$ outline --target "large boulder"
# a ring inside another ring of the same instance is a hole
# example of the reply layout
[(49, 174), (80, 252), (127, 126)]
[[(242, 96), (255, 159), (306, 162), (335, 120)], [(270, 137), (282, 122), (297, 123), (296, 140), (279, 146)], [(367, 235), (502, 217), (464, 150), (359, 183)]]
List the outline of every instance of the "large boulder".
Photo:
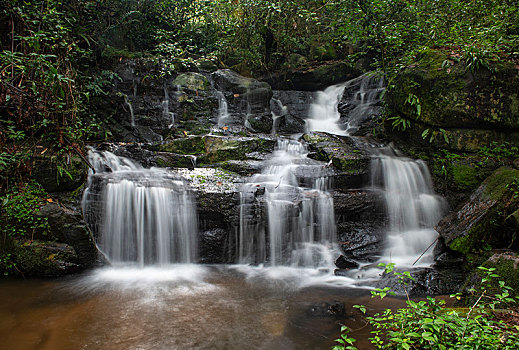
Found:
[(58, 159), (58, 156), (50, 156), (42, 155), (37, 152), (32, 158), (32, 170), (31, 174), (33, 179), (37, 181), (47, 192), (56, 192), (71, 191), (75, 190), (83, 184), (86, 179), (87, 171), (87, 165), (79, 156), (62, 156), (63, 159)]
[(387, 91), (385, 98), (388, 109), (391, 116), (409, 120), (412, 124), (406, 133), (412, 142), (420, 142), (422, 132), (427, 129), (437, 134), (431, 140), (434, 146), (463, 151), (472, 151), (492, 141), (506, 140), (519, 143), (519, 70), (511, 63), (495, 63), (490, 70), (484, 66), (472, 71), (453, 54), (442, 51), (428, 50), (422, 54), (417, 63), (403, 70), (393, 82), (394, 88)]
[(518, 209), (519, 203), (519, 190), (517, 183), (519, 176), (519, 170), (503, 167), (497, 170), (481, 184), (479, 188), (472, 194), (469, 200), (461, 209), (450, 214), (439, 223), (437, 229), (442, 239), (449, 249), (465, 254), (475, 254), (495, 248), (509, 248), (517, 245), (516, 236), (519, 232), (518, 226), (514, 225), (514, 220), (510, 219)]
[(262, 79), (270, 84), (275, 90), (281, 90), (318, 91), (328, 86), (350, 80), (360, 75), (360, 71), (345, 62), (332, 62), (328, 64), (322, 64), (315, 67), (308, 67), (270, 75), (262, 78)]
[(371, 158), (371, 155), (360, 141), (354, 138), (335, 136), (320, 132), (314, 132), (303, 135), (303, 138), (309, 145), (310, 152), (309, 157), (320, 161), (329, 162), (338, 172), (334, 179), (336, 187), (342, 189), (357, 189), (361, 188), (368, 183)]
[(47, 218), (50, 234), (59, 242), (65, 243), (73, 249), (76, 255), (78, 268), (84, 269), (90, 267), (96, 262), (97, 256), (97, 250), (93, 236), (83, 219), (81, 212), (68, 208), (55, 202), (51, 202), (43, 206), (36, 215)]

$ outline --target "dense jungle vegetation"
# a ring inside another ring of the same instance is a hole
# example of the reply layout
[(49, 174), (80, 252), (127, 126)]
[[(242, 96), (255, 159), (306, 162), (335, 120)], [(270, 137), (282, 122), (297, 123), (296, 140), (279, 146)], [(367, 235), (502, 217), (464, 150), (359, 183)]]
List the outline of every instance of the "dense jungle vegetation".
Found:
[(89, 113), (89, 102), (93, 96), (103, 94), (104, 90), (116, 77), (105, 67), (107, 60), (125, 57), (149, 57), (170, 64), (168, 69), (178, 69), (198, 57), (210, 57), (241, 72), (256, 75), (293, 68), (295, 61), (298, 68), (314, 65), (327, 60), (345, 60), (353, 65), (361, 59), (366, 59), (372, 69), (379, 69), (390, 75), (411, 64), (419, 53), (429, 48), (444, 48), (471, 67), (488, 66), (493, 61), (519, 59), (519, 7), (515, 0), (441, 0), (433, 1), (411, 0), (357, 0), (335, 1), (296, 0), (280, 1), (236, 0), (111, 0), (93, 1), (67, 0), (27, 1), (1, 0), (0, 20), (0, 166), (3, 181), (31, 170), (24, 166), (28, 150), (40, 142), (59, 154), (73, 152), (86, 138), (100, 138), (98, 131), (102, 129), (102, 119)]

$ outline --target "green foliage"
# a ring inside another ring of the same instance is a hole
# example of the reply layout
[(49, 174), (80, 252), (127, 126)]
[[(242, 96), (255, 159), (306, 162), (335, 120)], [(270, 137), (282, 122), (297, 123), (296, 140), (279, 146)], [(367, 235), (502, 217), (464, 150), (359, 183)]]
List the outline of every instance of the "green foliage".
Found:
[(9, 237), (15, 238), (24, 237), (33, 237), (35, 233), (47, 234), (49, 228), (47, 218), (40, 217), (36, 215), (41, 207), (45, 202), (47, 195), (43, 189), (37, 184), (33, 182), (22, 185), (16, 187), (0, 198), (2, 226), (0, 229), (4, 238)]
[(2, 253), (4, 254), (0, 254), (0, 271), (3, 271), (4, 276), (7, 276), (14, 273), (16, 270), (16, 263), (13, 261), (11, 253)]
[(501, 143), (495, 142), (491, 142), (489, 146), (484, 146), (479, 149), (479, 154), (487, 160), (490, 159), (494, 159), (500, 161), (504, 161), (508, 159), (514, 159), (519, 157), (519, 147), (512, 144), (508, 142)]
[[(389, 309), (365, 318), (371, 324), (373, 337), (369, 339), (376, 349), (436, 349), (440, 350), (455, 349), (516, 349), (519, 345), (518, 329), (496, 318), (492, 311), (500, 307), (512, 304), (517, 301), (511, 297), (511, 288), (502, 281), (498, 281), (499, 288), (498, 292), (491, 294), (492, 282), (499, 278), (494, 268), (478, 267), (483, 274), (479, 289), (470, 291), (477, 294), (477, 298), (470, 308), (464, 309), (446, 308), (444, 300), (440, 300), (430, 297), (422, 301), (413, 301), (408, 298), (406, 307), (393, 311)], [(349, 330), (343, 327), (341, 338), (336, 341), (341, 344), (334, 347), (335, 350), (356, 349), (353, 345), (356, 340), (348, 335)], [(393, 270), (393, 266), (388, 265), (385, 272), (393, 272), (401, 278), (408, 279), (412, 278), (409, 273), (398, 273)], [(385, 297), (388, 288), (381, 291), (374, 291), (373, 296)], [(366, 307), (356, 305), (357, 309), (366, 315)], [(463, 299), (461, 293), (450, 296), (459, 299)]]

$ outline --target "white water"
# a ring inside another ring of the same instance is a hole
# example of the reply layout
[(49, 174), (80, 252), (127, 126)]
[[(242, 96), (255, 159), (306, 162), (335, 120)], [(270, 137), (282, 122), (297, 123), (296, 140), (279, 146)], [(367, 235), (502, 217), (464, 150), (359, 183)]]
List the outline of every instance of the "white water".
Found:
[(286, 115), (289, 109), (285, 106), (283, 104), (279, 99), (272, 98), (271, 103), (272, 107), (272, 103), (276, 104), (278, 109), (279, 109), (279, 114), (277, 114), (272, 110), (271, 109), (272, 120), (273, 120), (271, 133), (276, 135), (277, 129), (278, 119)]
[[(323, 91), (319, 91), (315, 93), (314, 101), (310, 106), (308, 118), (306, 120), (306, 128), (308, 132), (315, 131), (326, 132), (332, 134), (346, 136), (357, 130), (361, 123), (371, 117), (376, 112), (377, 106), (380, 100), (380, 94), (384, 90), (383, 79), (373, 74), (366, 74), (362, 76), (340, 84), (330, 86)], [(338, 108), (345, 95), (345, 91), (351, 91), (351, 95), (344, 102), (350, 110), (346, 121), (341, 121), (341, 115)]]
[[(336, 237), (333, 199), (326, 186), (324, 164), (306, 158), (307, 151), (303, 144), (295, 140), (279, 139), (276, 150), (260, 174), (253, 175), (249, 183), (244, 185), (241, 191), (239, 244), (239, 262), (243, 264), (266, 264), (270, 266), (284, 266), (317, 268), (324, 267), (333, 269), (336, 256), (335, 245)], [(259, 191), (264, 190), (264, 202), (258, 199)], [(300, 185), (306, 181), (306, 186)]]
[(420, 160), (413, 160), (393, 155), (383, 154), (374, 158), (372, 162), (372, 186), (382, 191), (385, 199), (389, 221), (386, 246), (381, 261), (386, 263), (390, 262), (394, 263), (399, 267), (410, 266), (425, 252), (417, 265), (422, 266), (432, 263), (432, 249), (431, 245), (436, 239), (438, 235), (433, 226), (438, 222), (444, 211), (445, 206), (442, 198), (434, 194), (432, 187), (432, 182), (426, 164)]
[(129, 96), (124, 95), (125, 103), (128, 107), (130, 112), (130, 122), (132, 127), (135, 127), (135, 119), (133, 107), (128, 97)]
[(162, 111), (163, 117), (165, 120), (170, 119), (171, 121), (170, 125), (167, 127), (171, 129), (174, 125), (175, 121), (175, 113), (169, 111), (170, 101), (169, 94), (166, 83), (164, 83), (164, 88), (163, 86), (164, 92), (164, 99), (162, 102)]
[(100, 223), (98, 247), (113, 264), (145, 266), (149, 265), (167, 265), (173, 263), (188, 263), (196, 261), (198, 232), (196, 210), (190, 193), (185, 184), (164, 170), (156, 168), (146, 169), (128, 159), (116, 156), (109, 152), (89, 152), (90, 161), (97, 173), (89, 175), (89, 186), (85, 192), (83, 206), (86, 218)]
[(225, 126), (225, 124), (229, 122), (229, 118), (230, 116), (228, 110), (228, 103), (224, 95), (221, 91), (217, 91), (218, 103), (218, 125), (221, 126)]

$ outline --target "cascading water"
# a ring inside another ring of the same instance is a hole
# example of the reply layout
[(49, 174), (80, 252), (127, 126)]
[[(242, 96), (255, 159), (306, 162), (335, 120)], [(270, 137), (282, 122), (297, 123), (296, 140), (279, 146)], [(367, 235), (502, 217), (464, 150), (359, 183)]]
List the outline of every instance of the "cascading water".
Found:
[(241, 192), (239, 250), (239, 262), (257, 264), (267, 263), (271, 266), (316, 267), (333, 267), (334, 255), (329, 251), (335, 247), (336, 236), (333, 199), (329, 191), (329, 175), (322, 163), (307, 158), (307, 151), (303, 144), (295, 140), (279, 139), (275, 152), (260, 174), (254, 175), (249, 183), (244, 185)]
[(125, 104), (128, 106), (130, 114), (130, 123), (132, 127), (135, 127), (135, 119), (133, 107), (130, 100), (129, 99), (127, 95), (124, 96), (125, 102)]
[[(285, 106), (283, 104), (279, 99), (272, 98), (271, 101), (271, 113), (273, 122), (272, 125), (272, 129), (271, 133), (274, 134), (277, 132), (278, 123), (278, 119), (286, 115), (289, 109)], [(277, 108), (278, 111), (279, 109), (279, 114), (275, 113), (272, 107), (274, 104)]]
[(420, 259), (420, 264), (425, 265), (432, 263), (432, 249), (427, 250), (437, 237), (437, 233), (434, 229), (434, 225), (438, 222), (442, 215), (445, 207), (443, 199), (435, 194), (432, 189), (432, 182), (426, 164), (420, 160), (416, 161), (386, 152), (375, 157), (372, 162), (372, 187), (381, 190), (384, 196), (388, 214), (389, 224), (386, 246), (381, 261), (386, 263), (391, 262), (399, 266), (410, 266), (425, 252)]
[(216, 91), (216, 92), (218, 99), (218, 121), (217, 121), (219, 126), (223, 126), (227, 123), (229, 122), (229, 118), (228, 105), (227, 101), (224, 95), (221, 91)]
[[(384, 89), (382, 77), (372, 74), (366, 74), (344, 83), (330, 86), (323, 91), (316, 92), (315, 98), (314, 102), (310, 105), (309, 116), (306, 120), (306, 127), (307, 131), (318, 131), (325, 132), (337, 135), (347, 136), (357, 130), (361, 123), (377, 113), (377, 105), (380, 101), (380, 94)], [(343, 99), (344, 94), (348, 96), (345, 102), (346, 108), (348, 108), (347, 121), (341, 123), (341, 114), (339, 111), (339, 105)]]
[(89, 151), (89, 159), (96, 172), (89, 175), (88, 187), (83, 197), (83, 209), (88, 222), (99, 223), (98, 232), (98, 247), (113, 264), (164, 265), (172, 263), (186, 263), (195, 262), (197, 255), (197, 236), (198, 232), (196, 210), (188, 189), (184, 183), (165, 170), (156, 168), (146, 169), (126, 158), (118, 157), (112, 153)]

